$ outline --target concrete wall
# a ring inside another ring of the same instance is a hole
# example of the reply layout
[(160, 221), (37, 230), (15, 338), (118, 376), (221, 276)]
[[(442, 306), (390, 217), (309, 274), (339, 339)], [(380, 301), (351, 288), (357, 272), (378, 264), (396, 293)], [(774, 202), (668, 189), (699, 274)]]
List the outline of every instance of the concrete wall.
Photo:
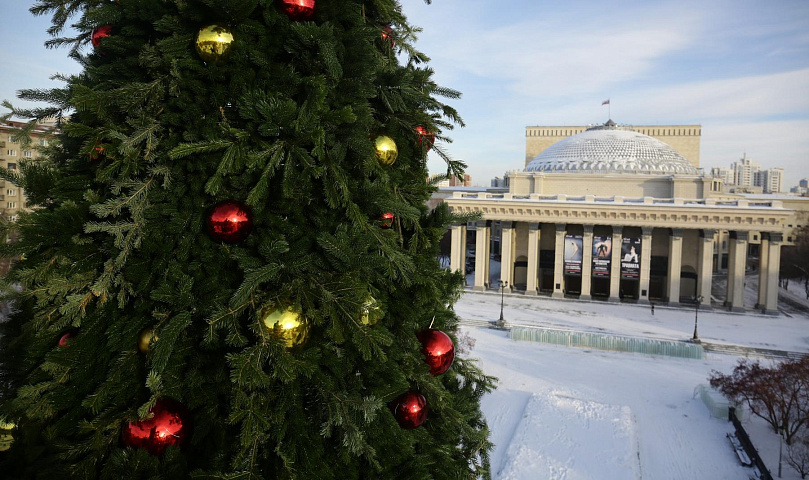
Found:
[(528, 195), (533, 193), (544, 195), (557, 195), (562, 194), (574, 196), (581, 195), (640, 197), (701, 199), (710, 183), (710, 178), (688, 176), (684, 177), (658, 176), (643, 174), (589, 174), (530, 172), (513, 171), (507, 174), (509, 185), (509, 192), (515, 195)]

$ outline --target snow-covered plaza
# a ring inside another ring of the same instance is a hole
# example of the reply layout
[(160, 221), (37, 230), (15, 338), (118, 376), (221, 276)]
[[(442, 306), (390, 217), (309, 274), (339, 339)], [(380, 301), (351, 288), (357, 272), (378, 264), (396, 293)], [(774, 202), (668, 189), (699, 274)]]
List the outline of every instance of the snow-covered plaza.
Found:
[[(585, 349), (511, 340), (506, 331), (477, 326), (500, 318), (501, 302), (500, 294), (467, 292), (456, 305), (456, 311), (465, 323), (460, 332), (476, 341), (471, 353), (486, 373), (499, 378), (497, 390), (483, 398), (482, 407), (491, 428), (493, 478), (503, 480), (542, 479), (574, 480), (583, 479), (746, 479), (753, 471), (741, 465), (725, 435), (734, 430), (731, 423), (713, 417), (694, 389), (705, 383), (712, 370), (730, 373), (739, 356), (707, 353), (705, 359), (699, 360)], [(693, 337), (695, 309), (656, 307), (653, 315), (649, 306), (568, 301), (508, 294), (503, 299), (503, 316), (509, 326), (526, 325), (684, 341)], [(732, 314), (719, 310), (699, 312), (699, 336), (704, 342), (809, 353), (809, 308), (803, 312), (775, 317), (753, 314)], [(778, 437), (756, 418), (744, 422), (769, 470), (775, 475), (778, 469)], [(783, 478), (801, 478), (783, 462)]]

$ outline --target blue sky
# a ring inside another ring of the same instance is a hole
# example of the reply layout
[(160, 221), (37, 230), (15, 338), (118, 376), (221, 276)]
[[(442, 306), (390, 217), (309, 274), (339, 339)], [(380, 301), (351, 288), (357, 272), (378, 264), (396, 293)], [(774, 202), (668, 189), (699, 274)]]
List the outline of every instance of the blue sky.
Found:
[[(449, 134), (455, 142), (445, 147), (452, 155), (467, 162), (475, 184), (488, 185), (490, 178), (523, 166), (525, 151), (524, 131), (527, 125), (580, 125), (607, 121), (607, 107), (600, 104), (609, 97), (612, 117), (619, 124), (702, 124), (701, 166), (727, 166), (744, 154), (766, 167), (785, 167), (788, 188), (809, 175), (809, 1), (647, 1), (437, 0), (428, 6), (421, 0), (401, 0), (410, 23), (422, 28), (416, 47), (431, 57), (437, 83), (462, 91), (463, 99), (450, 101), (468, 125)], [(55, 73), (74, 73), (80, 67), (67, 57), (66, 49), (48, 50), (42, 45), (47, 39), (48, 17), (32, 17), (27, 11), (32, 2), (16, 0), (4, 6), (4, 39), (0, 59), (8, 68), (0, 70), (0, 99), (14, 99), (15, 91), (24, 88), (45, 88), (59, 85), (48, 78)], [(438, 173), (446, 170), (439, 159), (430, 157), (430, 169)]]

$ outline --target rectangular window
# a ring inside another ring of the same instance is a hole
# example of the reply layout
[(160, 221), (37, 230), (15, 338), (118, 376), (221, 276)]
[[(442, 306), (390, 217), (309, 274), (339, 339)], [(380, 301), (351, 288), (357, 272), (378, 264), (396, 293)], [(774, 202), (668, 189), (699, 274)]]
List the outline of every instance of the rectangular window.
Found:
[(41, 139), (39, 140), (40, 146), (47, 146), (48, 143), (46, 139)]
[(12, 209), (18, 208), (17, 207), (17, 203), (15, 202), (7, 202), (7, 208)]
[(7, 189), (6, 194), (6, 195), (11, 196), (12, 196), (16, 195), (16, 191), (13, 189)]
[(16, 163), (8, 163), (7, 165), (7, 169), (10, 170), (16, 170), (17, 168), (17, 167)]
[(17, 156), (17, 154), (16, 150), (8, 149), (7, 151), (7, 155), (10, 156)]
[(23, 157), (28, 158), (32, 158), (32, 152), (30, 151), (24, 151), (23, 153)]

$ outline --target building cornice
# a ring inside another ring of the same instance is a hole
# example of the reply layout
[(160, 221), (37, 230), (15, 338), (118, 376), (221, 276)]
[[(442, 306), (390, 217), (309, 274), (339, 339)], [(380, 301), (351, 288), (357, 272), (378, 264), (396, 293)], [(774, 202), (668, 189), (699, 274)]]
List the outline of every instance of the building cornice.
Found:
[(718, 201), (714, 199), (661, 199), (649, 197), (637, 198), (556, 195), (526, 195), (454, 192), (453, 196), (445, 200), (453, 213), (480, 213), (485, 220), (492, 220), (551, 223), (597, 224), (621, 226), (749, 231), (786, 232), (788, 220), (795, 214), (794, 210), (784, 208), (779, 200), (760, 201), (738, 200)]

